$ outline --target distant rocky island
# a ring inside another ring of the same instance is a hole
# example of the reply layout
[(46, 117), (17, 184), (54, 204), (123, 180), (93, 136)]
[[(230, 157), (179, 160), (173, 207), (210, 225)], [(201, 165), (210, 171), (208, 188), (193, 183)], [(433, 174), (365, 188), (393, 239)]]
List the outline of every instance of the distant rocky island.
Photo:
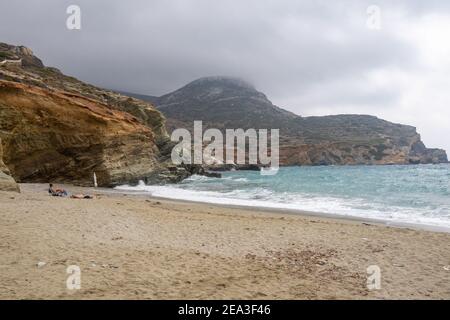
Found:
[(426, 148), (414, 127), (391, 123), (371, 116), (357, 115), (346, 115), (319, 117), (301, 117), (273, 105), (263, 93), (259, 92), (251, 85), (242, 80), (224, 77), (201, 78), (176, 91), (160, 97), (119, 93), (93, 86), (61, 73), (58, 69), (47, 67), (29, 48), (0, 43), (0, 177), (0, 188), (17, 189), (12, 177), (18, 182), (66, 182), (82, 185), (92, 185), (92, 176), (95, 171), (100, 186), (111, 186), (143, 180), (149, 183), (178, 182), (193, 174), (208, 174), (203, 166), (174, 166), (169, 159), (173, 144), (166, 132), (181, 126), (189, 129), (195, 120), (203, 120), (205, 129), (210, 128), (281, 128), (281, 165), (389, 164), (447, 163), (447, 156), (444, 150)]

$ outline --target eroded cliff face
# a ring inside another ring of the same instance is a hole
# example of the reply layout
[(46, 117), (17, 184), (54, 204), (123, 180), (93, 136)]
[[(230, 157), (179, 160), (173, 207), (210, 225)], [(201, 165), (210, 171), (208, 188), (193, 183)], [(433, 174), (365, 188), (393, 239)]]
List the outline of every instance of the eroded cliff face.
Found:
[[(389, 143), (390, 142), (371, 145), (366, 145), (336, 142), (338, 143), (327, 143), (281, 146), (280, 153), (280, 163), (287, 165), (382, 165), (405, 164), (430, 164), (447, 163), (447, 157), (445, 151), (437, 149), (427, 149), (415, 155), (413, 151), (416, 145), (414, 142), (412, 146), (400, 146)], [(423, 144), (419, 141), (418, 144)]]
[(111, 110), (108, 106), (87, 98), (61, 91), (49, 90), (27, 85), (0, 80), (0, 135), (4, 149), (3, 159), (10, 169), (13, 176), (20, 182), (44, 182), (53, 181), (92, 185), (92, 176), (95, 171), (100, 186), (109, 186), (139, 179), (151, 174), (157, 167), (158, 149), (155, 142), (155, 135), (150, 128), (144, 125), (130, 114), (117, 110)]
[(165, 179), (176, 180), (182, 175), (189, 176), (190, 172), (180, 170), (173, 172), (168, 169), (170, 164), (161, 160), (161, 150), (168, 142), (164, 116), (149, 103), (90, 85), (63, 74), (58, 69), (46, 67), (28, 48), (0, 43), (0, 135), (3, 147), (3, 160), (9, 168), (12, 175), (18, 182), (64, 182), (82, 185), (92, 185), (94, 171), (100, 186), (112, 186), (125, 183), (134, 183), (141, 179), (159, 183)]
[(3, 43), (0, 43), (0, 64), (2, 61), (2, 57), (8, 57), (8, 62), (0, 65), (0, 80), (4, 80), (16, 82), (51, 90), (56, 90), (63, 91), (91, 99), (105, 105), (110, 109), (123, 111), (129, 113), (134, 116), (142, 123), (150, 128), (158, 136), (163, 136), (167, 135), (165, 127), (165, 117), (150, 103), (91, 85), (78, 80), (76, 78), (65, 75), (55, 68), (44, 66), (42, 62), (39, 58), (35, 57), (31, 49), (21, 46), (14, 46)]
[(64, 182), (82, 185), (92, 185), (94, 171), (100, 186), (111, 186), (127, 183), (136, 183), (140, 180), (154, 184), (160, 184), (178, 182), (194, 174), (208, 174), (202, 166), (176, 166), (171, 163), (170, 155), (173, 144), (167, 135), (164, 116), (150, 103), (115, 92), (90, 85), (63, 74), (57, 69), (45, 66), (33, 53), (29, 48), (0, 43), (0, 136), (4, 149), (4, 160), (11, 170), (12, 177), (21, 182)]
[(359, 165), (363, 164), (374, 165), (399, 164), (435, 164), (448, 162), (447, 155), (444, 150), (426, 148), (415, 128), (411, 126), (392, 123), (372, 116), (362, 115), (339, 115), (335, 116), (301, 118), (299, 132), (296, 137), (284, 137), (280, 152), (281, 157), (280, 161), (285, 164), (314, 165)]

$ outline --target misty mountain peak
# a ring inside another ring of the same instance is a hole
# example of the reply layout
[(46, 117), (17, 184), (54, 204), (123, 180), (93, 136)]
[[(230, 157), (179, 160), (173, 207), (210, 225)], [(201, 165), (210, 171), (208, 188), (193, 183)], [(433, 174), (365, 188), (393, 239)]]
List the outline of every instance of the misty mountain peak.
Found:
[(203, 77), (193, 81), (181, 88), (160, 98), (159, 104), (162, 108), (168, 105), (172, 106), (181, 102), (191, 101), (192, 102), (198, 101), (211, 103), (223, 100), (230, 100), (242, 98), (256, 100), (262, 103), (270, 104), (270, 102), (264, 94), (256, 90), (254, 86), (245, 80), (236, 77), (216, 76), (211, 77)]
[(243, 79), (237, 77), (221, 76), (212, 76), (208, 77), (203, 77), (193, 81), (186, 86), (203, 86), (232, 87), (238, 89), (256, 90), (252, 84)]

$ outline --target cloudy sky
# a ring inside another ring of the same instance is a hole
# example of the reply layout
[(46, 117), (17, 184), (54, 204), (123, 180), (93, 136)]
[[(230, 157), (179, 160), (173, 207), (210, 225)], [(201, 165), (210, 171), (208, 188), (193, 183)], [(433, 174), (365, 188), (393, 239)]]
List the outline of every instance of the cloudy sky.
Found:
[[(159, 95), (172, 91), (198, 77), (216, 75), (236, 76), (250, 81), (277, 105), (304, 116), (347, 113), (370, 114), (392, 121), (416, 126), (429, 147), (444, 147), (450, 152), (450, 37), (450, 0), (396, 0), (360, 0), (324, 1), (278, 0), (139, 0), (122, 1), (65, 0), (16, 0), (0, 7), (0, 42), (30, 46), (46, 65), (58, 67), (65, 73), (99, 86), (144, 94)], [(66, 28), (67, 7), (74, 4), (81, 8), (81, 30), (70, 30)], [(380, 15), (368, 7), (376, 5)]]

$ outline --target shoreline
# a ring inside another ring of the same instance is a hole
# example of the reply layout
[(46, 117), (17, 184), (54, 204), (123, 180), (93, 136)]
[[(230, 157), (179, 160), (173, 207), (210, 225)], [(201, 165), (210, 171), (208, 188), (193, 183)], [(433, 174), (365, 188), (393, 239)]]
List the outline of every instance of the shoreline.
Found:
[[(113, 188), (103, 188), (102, 191), (108, 193), (114, 193), (138, 196), (161, 200), (167, 200), (182, 203), (190, 203), (212, 205), (224, 208), (231, 208), (252, 211), (259, 211), (267, 213), (298, 215), (306, 217), (312, 217), (342, 221), (351, 221), (359, 223), (365, 223), (388, 227), (402, 228), (436, 232), (450, 233), (450, 227), (444, 227), (432, 225), (416, 223), (412, 223), (395, 221), (349, 215), (327, 213), (323, 212), (308, 211), (299, 209), (282, 208), (234, 204), (226, 204), (213, 202), (183, 199), (157, 196), (153, 196), (150, 192), (126, 190), (117, 190)], [(92, 189), (96, 191), (100, 189)]]
[[(213, 204), (198, 203), (115, 192), (110, 189), (99, 189), (59, 185), (72, 193), (86, 193), (98, 195), (95, 199), (74, 199), (48, 196), (46, 184), (21, 184), (22, 193), (0, 192), (0, 299), (279, 299), (450, 299), (450, 234), (366, 223), (356, 220), (331, 218), (252, 208), (225, 207)], [(72, 265), (79, 266), (82, 273), (81, 290), (71, 291), (66, 288), (67, 268)], [(367, 268), (374, 265), (381, 267), (381, 289), (371, 290), (367, 288)]]

